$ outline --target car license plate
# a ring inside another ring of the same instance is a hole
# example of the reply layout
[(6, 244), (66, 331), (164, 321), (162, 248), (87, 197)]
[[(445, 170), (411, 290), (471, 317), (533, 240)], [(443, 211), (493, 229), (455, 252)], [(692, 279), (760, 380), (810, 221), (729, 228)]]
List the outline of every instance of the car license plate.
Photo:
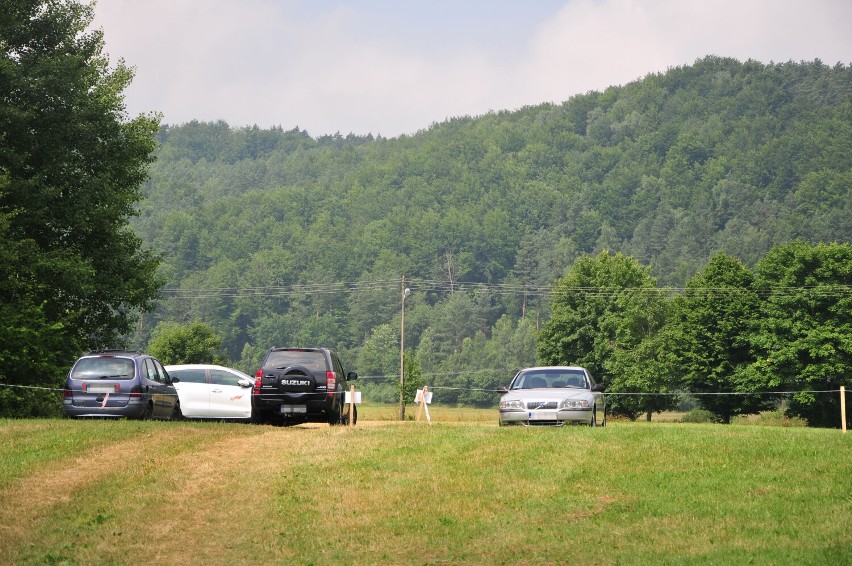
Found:
[(281, 413), (306, 413), (307, 410), (305, 405), (281, 405)]
[(116, 387), (112, 384), (88, 384), (85, 390), (89, 393), (112, 393), (116, 392)]

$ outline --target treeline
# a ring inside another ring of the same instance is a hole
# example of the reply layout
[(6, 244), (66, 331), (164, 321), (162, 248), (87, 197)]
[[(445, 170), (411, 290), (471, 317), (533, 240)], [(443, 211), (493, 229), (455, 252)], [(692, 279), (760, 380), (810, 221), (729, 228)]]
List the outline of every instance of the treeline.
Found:
[[(272, 345), (321, 344), (336, 348), (361, 376), (398, 375), (402, 275), (414, 292), (406, 304), (406, 346), (420, 358), (424, 376), (439, 374), (462, 389), (490, 371), (504, 383), (514, 368), (537, 362), (536, 333), (551, 317), (551, 287), (581, 258), (607, 250), (635, 258), (662, 287), (681, 287), (721, 251), (750, 268), (784, 242), (848, 242), (852, 233), (852, 67), (814, 62), (771, 64), (711, 57), (620, 87), (575, 96), (568, 101), (436, 123), (414, 135), (395, 138), (332, 135), (314, 139), (301, 130), (233, 128), (224, 123), (192, 123), (161, 128), (157, 155), (134, 228), (152, 250), (163, 255), (161, 272), (168, 282), (154, 311), (143, 317), (131, 342), (144, 347), (158, 323), (204, 321), (223, 337), (224, 354), (243, 370), (253, 372), (262, 352)], [(460, 393), (457, 402), (486, 402), (485, 392)], [(478, 343), (476, 364), (460, 359)]]
[(642, 413), (650, 414), (676, 407), (679, 391), (693, 396), (699, 405), (727, 424), (733, 416), (780, 408), (816, 426), (841, 426), (838, 390), (852, 375), (852, 244), (812, 244), (793, 242), (772, 248), (751, 270), (733, 256), (719, 252), (680, 289), (659, 288), (647, 269), (628, 256), (604, 253), (579, 259), (557, 286), (553, 315), (541, 333), (537, 350), (543, 363), (581, 363), (607, 382), (614, 412), (634, 419)]
[[(751, 270), (740, 260), (720, 251), (680, 288), (660, 287), (648, 268), (627, 255), (607, 252), (581, 257), (549, 291), (554, 312), (538, 333), (529, 318), (513, 323), (504, 315), (488, 334), (482, 330), (463, 340), (460, 348), (437, 364), (431, 336), (424, 337), (414, 354), (415, 377), (435, 390), (442, 402), (494, 406), (498, 387), (507, 385), (511, 370), (535, 363), (584, 365), (608, 388), (611, 412), (631, 418), (677, 408), (679, 404), (696, 404), (727, 424), (733, 416), (780, 409), (815, 426), (840, 426), (839, 388), (852, 378), (852, 244), (809, 244), (798, 241), (773, 247)], [(385, 367), (397, 367), (397, 375), (363, 387), (372, 397), (391, 402), (398, 397), (397, 380), (399, 363), (399, 345), (390, 329), (386, 328)], [(371, 359), (382, 346), (375, 341), (361, 351), (363, 360)]]

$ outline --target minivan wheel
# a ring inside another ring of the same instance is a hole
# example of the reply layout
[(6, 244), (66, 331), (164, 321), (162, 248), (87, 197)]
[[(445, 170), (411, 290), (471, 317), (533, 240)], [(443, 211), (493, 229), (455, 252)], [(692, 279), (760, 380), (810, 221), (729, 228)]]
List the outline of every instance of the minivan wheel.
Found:
[(173, 408), (171, 419), (172, 421), (176, 421), (185, 420), (181, 409), (179, 403), (176, 403)]
[(147, 403), (143, 412), (141, 416), (140, 415), (140, 420), (149, 420), (152, 418), (153, 412), (152, 404), (150, 403), (151, 402)]

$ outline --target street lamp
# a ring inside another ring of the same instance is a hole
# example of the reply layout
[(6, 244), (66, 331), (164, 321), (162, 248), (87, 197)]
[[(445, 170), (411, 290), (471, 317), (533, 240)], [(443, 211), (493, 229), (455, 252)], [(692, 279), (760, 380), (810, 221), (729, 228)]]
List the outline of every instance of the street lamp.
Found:
[(405, 287), (405, 278), (403, 275), (402, 282), (402, 299), (401, 322), (400, 358), (400, 421), (404, 420), (405, 416), (404, 382), (404, 349), (405, 315), (405, 300), (411, 293), (411, 289)]

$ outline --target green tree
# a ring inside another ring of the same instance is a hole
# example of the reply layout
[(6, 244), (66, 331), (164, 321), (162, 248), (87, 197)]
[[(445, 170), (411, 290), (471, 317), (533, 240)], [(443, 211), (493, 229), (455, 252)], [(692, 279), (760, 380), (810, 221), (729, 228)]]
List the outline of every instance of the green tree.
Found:
[[(645, 413), (647, 421), (651, 420), (653, 414), (677, 407), (677, 399), (672, 393), (676, 387), (677, 361), (670, 348), (669, 329), (665, 324), (669, 305), (665, 300), (659, 300), (656, 294), (646, 294), (636, 303), (640, 309), (646, 308), (647, 321), (654, 321), (646, 326), (647, 331), (637, 344), (632, 339), (624, 346), (615, 349), (612, 357), (606, 362), (607, 374), (611, 376), (608, 392), (624, 394), (611, 396), (609, 400), (612, 412), (636, 420), (640, 414)], [(643, 316), (637, 312), (635, 316)]]
[[(423, 387), (425, 381), (423, 377), (419, 359), (413, 355), (405, 355), (403, 363), (404, 372), (403, 395), (404, 403), (409, 404), (413, 402), (415, 398), (417, 390)], [(397, 387), (397, 392), (400, 390)]]
[(538, 356), (541, 363), (581, 365), (589, 369), (598, 380), (607, 383), (614, 377), (608, 373), (608, 363), (617, 349), (632, 347), (653, 332), (658, 323), (649, 309), (649, 303), (656, 295), (655, 282), (646, 268), (628, 256), (603, 252), (596, 256), (583, 256), (571, 267), (565, 277), (559, 280), (554, 290), (553, 314), (540, 333), (538, 344)]
[(452, 292), (439, 302), (432, 310), (429, 325), (432, 330), (432, 339), (437, 350), (445, 356), (460, 351), (465, 338), (473, 336), (480, 331), (484, 332), (490, 327), (489, 318), (493, 311), (492, 298), (488, 292), (477, 292), (457, 291)]
[(9, 417), (26, 417), (59, 412), (60, 397), (56, 395), (45, 395), (44, 391), (34, 390), (24, 387), (33, 384), (27, 376), (50, 376), (66, 362), (67, 346), (63, 341), (65, 331), (61, 323), (52, 323), (45, 318), (45, 305), (35, 303), (29, 292), (27, 283), (33, 280), (36, 267), (32, 262), (40, 259), (33, 241), (16, 241), (7, 237), (9, 226), (8, 215), (0, 214), (0, 293), (17, 298), (14, 302), (0, 302), (0, 358), (6, 371), (0, 368), (0, 382), (8, 385), (0, 388), (0, 414)]
[(441, 403), (470, 405), (482, 407), (494, 406), (498, 396), (497, 389), (508, 384), (515, 372), (521, 368), (535, 365), (536, 357), (536, 334), (534, 323), (529, 319), (519, 320), (516, 326), (507, 315), (503, 315), (492, 327), (489, 336), (480, 331), (473, 336), (465, 338), (459, 351), (452, 354), (443, 362), (442, 369), (433, 381)]
[(535, 365), (536, 359), (537, 334), (533, 319), (525, 318), (514, 323), (507, 315), (503, 315), (492, 327), (490, 339), (486, 351), (486, 359), (491, 365), (491, 369), (502, 370), (501, 373), (505, 382), (500, 385), (506, 385), (512, 371)]
[(224, 364), (228, 362), (221, 352), (222, 340), (209, 325), (197, 321), (187, 324), (171, 323), (167, 322), (159, 324), (153, 332), (151, 340), (148, 345), (148, 351), (166, 365), (183, 364)]
[[(400, 344), (399, 333), (389, 324), (382, 324), (375, 327), (360, 349), (357, 358), (359, 381), (363, 386), (364, 394), (374, 401), (389, 403), (398, 402), (399, 396)], [(408, 353), (406, 358), (413, 357), (412, 353)]]
[[(486, 355), (488, 340), (484, 332), (480, 331), (471, 336), (464, 338), (459, 349), (448, 357), (442, 364), (442, 371), (433, 379), (433, 384), (442, 403), (451, 404), (463, 404), (482, 405), (482, 394), (476, 390), (481, 387), (483, 380), (493, 379), (493, 373), (488, 366), (494, 362)], [(494, 396), (492, 395), (486, 400), (493, 406)]]
[(755, 373), (748, 370), (754, 359), (749, 340), (751, 329), (759, 313), (760, 301), (755, 287), (753, 274), (738, 259), (720, 252), (713, 257), (702, 271), (688, 281), (684, 294), (674, 300), (674, 312), (666, 335), (668, 343), (665, 352), (676, 357), (680, 386), (688, 392), (700, 394), (697, 398), (699, 404), (719, 417), (722, 422), (729, 423), (732, 416), (759, 412), (772, 407), (775, 401), (771, 395), (748, 394), (770, 390), (770, 383), (764, 379), (755, 379)]
[(379, 376), (399, 376), (400, 354), (400, 342), (399, 333), (389, 324), (382, 324), (375, 327), (368, 338), (360, 349), (358, 360), (359, 371), (366, 375)]
[(27, 358), (43, 360), (35, 372), (31, 363), (23, 363), (14, 343), (0, 344), (0, 378), (7, 383), (57, 385), (79, 351), (116, 344), (129, 331), (137, 313), (147, 308), (160, 287), (155, 256), (143, 250), (140, 239), (127, 226), (141, 197), (140, 186), (146, 178), (159, 120), (151, 115), (127, 121), (122, 92), (131, 81), (132, 71), (121, 62), (112, 70), (103, 52), (103, 32), (88, 30), (94, 10), (89, 4), (76, 1), (23, 0), (3, 3), (0, 21), (0, 173), (5, 178), (0, 189), (0, 214), (3, 220), (2, 247), (19, 256), (3, 271), (4, 282), (15, 281), (13, 285), (0, 284), (0, 303), (13, 312), (33, 314), (24, 318), (2, 317), (0, 336), (5, 340), (30, 334)]
[(751, 340), (759, 356), (751, 368), (756, 379), (763, 380), (784, 390), (796, 391), (787, 407), (791, 414), (805, 418), (811, 426), (840, 427), (839, 395), (825, 391), (835, 391), (845, 384), (852, 366), (852, 293), (852, 244), (811, 244), (798, 241), (773, 248), (755, 267), (755, 286), (765, 294), (757, 326)]

